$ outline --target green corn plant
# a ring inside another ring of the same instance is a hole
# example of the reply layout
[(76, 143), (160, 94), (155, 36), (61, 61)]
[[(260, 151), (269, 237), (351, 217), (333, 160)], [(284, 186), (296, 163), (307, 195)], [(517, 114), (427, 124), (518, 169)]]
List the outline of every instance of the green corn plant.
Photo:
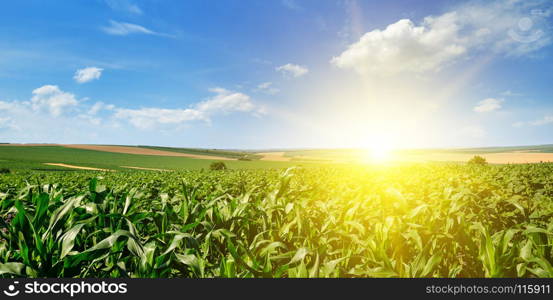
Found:
[(482, 167), (470, 165), (445, 164), (405, 164), (384, 168), (334, 165), (288, 169), (228, 170), (224, 172), (185, 171), (169, 172), (130, 171), (104, 173), (91, 171), (65, 172), (18, 171), (0, 177), (0, 277), (126, 277), (149, 278), (176, 277), (280, 278), (379, 277), (553, 277), (553, 201), (553, 164), (491, 166)]

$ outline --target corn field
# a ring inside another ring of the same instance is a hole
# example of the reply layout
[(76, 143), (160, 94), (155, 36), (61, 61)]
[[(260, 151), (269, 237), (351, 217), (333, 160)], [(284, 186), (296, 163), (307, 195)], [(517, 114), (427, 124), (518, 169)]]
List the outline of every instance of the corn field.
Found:
[(416, 164), (385, 167), (358, 167), (292, 168), (285, 170), (245, 170), (154, 172), (39, 172), (24, 171), (0, 175), (0, 276), (5, 277), (127, 277), (151, 278), (174, 277), (188, 278), (223, 277), (240, 278), (265, 277), (553, 277), (553, 164), (485, 166)]

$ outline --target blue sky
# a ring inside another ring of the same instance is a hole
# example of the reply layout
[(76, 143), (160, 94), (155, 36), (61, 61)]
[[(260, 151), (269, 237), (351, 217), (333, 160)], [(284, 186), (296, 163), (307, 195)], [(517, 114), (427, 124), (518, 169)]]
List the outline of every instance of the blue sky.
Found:
[(391, 147), (457, 147), (536, 144), (553, 143), (553, 54), (551, 30), (553, 6), (550, 1), (452, 1), (258, 0), (180, 1), (128, 0), (30, 1), (7, 1), (0, 12), (0, 142), (23, 142), (137, 144), (221, 148), (369, 147), (374, 144), (385, 144)]

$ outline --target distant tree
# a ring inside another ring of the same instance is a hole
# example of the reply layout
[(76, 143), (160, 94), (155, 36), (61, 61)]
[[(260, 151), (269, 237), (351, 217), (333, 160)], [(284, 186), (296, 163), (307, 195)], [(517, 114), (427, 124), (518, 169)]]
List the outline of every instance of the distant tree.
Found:
[(210, 164), (210, 170), (223, 170), (227, 169), (227, 167), (224, 162), (218, 161)]
[(478, 165), (486, 165), (487, 163), (486, 159), (484, 157), (477, 155), (473, 157), (468, 161), (469, 164)]
[(10, 169), (6, 168), (0, 168), (0, 174), (6, 174), (10, 173)]

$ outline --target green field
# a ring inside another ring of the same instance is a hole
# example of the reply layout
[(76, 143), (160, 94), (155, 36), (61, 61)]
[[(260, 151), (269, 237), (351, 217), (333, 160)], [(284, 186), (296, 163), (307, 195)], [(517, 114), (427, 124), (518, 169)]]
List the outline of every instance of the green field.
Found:
[(234, 278), (271, 277), (553, 277), (553, 164), (497, 166), (426, 164), (413, 164), (387, 167), (350, 167), (298, 168), (286, 170), (239, 170), (217, 171), (193, 170), (164, 173), (147, 171), (107, 172), (82, 171), (68, 172), (20, 171), (0, 175), (0, 277), (230, 277)]
[[(273, 277), (553, 277), (553, 164), (485, 165), (454, 163), (341, 164), (331, 163), (334, 157), (354, 156), (357, 150), (307, 150), (285, 153), (294, 157), (309, 152), (330, 159), (324, 163), (225, 160), (228, 170), (212, 171), (209, 167), (213, 161), (189, 158), (115, 153), (54, 146), (0, 146), (0, 277), (230, 277), (234, 278)], [(44, 165), (48, 162), (117, 170), (112, 172), (78, 170)], [(194, 153), (179, 148), (151, 147), (160, 150), (194, 154), (216, 154), (197, 148)], [(175, 170), (171, 172), (142, 171), (120, 167), (129, 166)], [(246, 152), (228, 152), (224, 155), (242, 155)]]
[(239, 159), (240, 158), (244, 158), (254, 160), (261, 158), (259, 155), (256, 155), (250, 152), (239, 151), (235, 151), (212, 149), (206, 149), (184, 148), (169, 147), (151, 146), (138, 146), (138, 147), (157, 150), (174, 152), (190, 154), (205, 155), (210, 155), (231, 158)]
[[(115, 153), (90, 150), (69, 148), (60, 146), (0, 146), (0, 168), (8, 168), (16, 170), (35, 169), (60, 169), (61, 167), (44, 165), (44, 163), (62, 163), (80, 166), (117, 170), (129, 170), (120, 166), (128, 166), (174, 170), (207, 168), (214, 160), (206, 160), (183, 157), (176, 157)], [(284, 168), (296, 165), (309, 166), (309, 163), (278, 162), (251, 160), (253, 161), (224, 161), (229, 168), (243, 169), (276, 168)], [(197, 151), (195, 154), (201, 154), (206, 155), (206, 152)], [(160, 150), (169, 150), (166, 148), (160, 148)], [(210, 151), (209, 154), (214, 155)]]
[[(69, 169), (57, 166), (50, 166), (43, 163), (61, 163), (86, 167), (116, 170), (130, 170), (120, 166), (127, 166), (174, 170), (184, 170), (207, 169), (214, 160), (207, 160), (184, 157), (176, 157), (105, 152), (101, 151), (71, 148), (60, 146), (0, 146), (0, 168), (8, 168), (14, 170), (50, 170)], [(165, 147), (143, 146), (134, 146), (136, 147), (180, 153), (217, 156), (236, 159), (247, 158), (247, 160), (240, 160), (224, 161), (228, 167), (234, 169), (250, 169), (283, 168), (294, 166), (312, 167), (358, 160), (366, 154), (366, 150), (360, 149), (323, 149), (301, 150), (284, 150), (284, 156), (290, 158), (290, 162), (274, 161), (264, 161), (258, 160), (261, 156), (249, 151), (238, 151)], [(439, 149), (397, 150), (398, 154), (413, 155), (423, 158), (432, 154), (441, 153), (482, 154), (522, 151), (533, 153), (553, 153), (553, 146), (549, 145), (541, 146), (507, 147), (454, 149)]]

